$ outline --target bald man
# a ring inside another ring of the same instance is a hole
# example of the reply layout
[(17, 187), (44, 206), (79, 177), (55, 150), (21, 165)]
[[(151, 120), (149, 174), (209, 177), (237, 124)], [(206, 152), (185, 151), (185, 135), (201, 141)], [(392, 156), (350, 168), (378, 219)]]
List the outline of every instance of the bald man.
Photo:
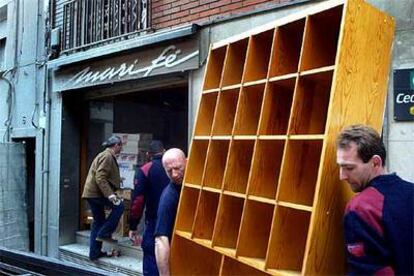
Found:
[(165, 152), (162, 159), (163, 166), (171, 182), (166, 186), (161, 195), (158, 209), (156, 226), (155, 231), (155, 252), (158, 269), (160, 275), (170, 275), (169, 265), (170, 243), (172, 236), (179, 198), (186, 165), (186, 157), (183, 151), (177, 148), (173, 148)]

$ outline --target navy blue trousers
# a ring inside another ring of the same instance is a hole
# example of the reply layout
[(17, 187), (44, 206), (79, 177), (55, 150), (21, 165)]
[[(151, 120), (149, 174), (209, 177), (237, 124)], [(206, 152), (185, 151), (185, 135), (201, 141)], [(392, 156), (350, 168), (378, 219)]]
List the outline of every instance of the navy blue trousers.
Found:
[(141, 246), (143, 251), (143, 274), (146, 276), (159, 275), (159, 274), (156, 262), (155, 251), (155, 241), (154, 234), (155, 230), (156, 220), (146, 220), (145, 224), (145, 228), (142, 242)]
[[(107, 238), (110, 237), (115, 230), (122, 215), (124, 210), (124, 205), (122, 201), (120, 205), (115, 205), (110, 202), (107, 198), (87, 198), (87, 202), (89, 203), (92, 213), (93, 217), (93, 221), (91, 229), (89, 258), (92, 260), (95, 260), (100, 257), (101, 253), (102, 246), (102, 242), (96, 240), (97, 237)], [(111, 212), (109, 216), (105, 219), (105, 211), (104, 213), (105, 206), (111, 208)]]

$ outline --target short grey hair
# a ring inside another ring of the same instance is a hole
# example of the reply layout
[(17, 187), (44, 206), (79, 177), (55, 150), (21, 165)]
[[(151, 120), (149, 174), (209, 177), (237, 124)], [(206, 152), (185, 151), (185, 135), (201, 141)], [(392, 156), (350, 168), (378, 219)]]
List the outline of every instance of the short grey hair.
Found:
[(106, 148), (111, 147), (117, 144), (122, 144), (122, 141), (120, 137), (115, 135), (111, 135), (113, 136), (110, 136), (107, 140), (102, 143), (102, 146)]

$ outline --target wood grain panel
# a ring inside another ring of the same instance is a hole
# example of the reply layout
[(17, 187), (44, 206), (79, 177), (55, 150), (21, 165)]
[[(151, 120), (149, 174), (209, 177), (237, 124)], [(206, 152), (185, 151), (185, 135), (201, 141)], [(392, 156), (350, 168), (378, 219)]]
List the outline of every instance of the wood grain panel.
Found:
[(237, 245), (236, 255), (264, 260), (266, 256), (267, 248), (270, 235), (270, 231), (271, 227), (274, 208), (274, 205), (266, 204), (253, 201), (247, 200), (244, 209), (241, 228)]
[(244, 68), (245, 63), (245, 59), (247, 51), (248, 39), (243, 39), (245, 40), (238, 41), (229, 45), (223, 74), (223, 82), (222, 86), (227, 86), (241, 83), (242, 76)]
[(177, 211), (183, 214), (177, 218), (176, 225), (176, 229), (182, 231), (189, 232), (191, 233), (195, 216), (199, 195), (200, 190), (187, 187), (184, 187), (181, 193), (181, 200), (180, 205)]
[(195, 219), (193, 231), (193, 237), (198, 238), (211, 240), (213, 232), (215, 220), (216, 219), (217, 209), (219, 201), (219, 194), (205, 191), (202, 191), (198, 205), (197, 212)]
[(239, 193), (244, 194), (246, 190), (251, 163), (252, 155), (253, 153), (254, 141), (250, 140), (238, 140), (240, 141), (232, 140), (230, 147), (230, 151), (226, 167), (224, 181), (224, 190), (235, 192)]
[(171, 249), (171, 257), (170, 261), (171, 265), (171, 275), (218, 275), (220, 270), (221, 261), (222, 257), (221, 254), (193, 242), (177, 235), (173, 236), (175, 241)]
[(276, 141), (267, 141), (258, 141), (257, 143), (255, 152), (253, 158), (253, 163), (248, 185), (248, 195), (254, 195), (271, 199), (275, 199), (278, 184), (285, 141), (274, 140)]
[[(315, 196), (314, 212), (311, 219), (311, 223), (304, 263), (304, 274), (343, 274), (345, 270), (345, 264), (344, 251), (337, 248), (343, 248), (342, 216), (344, 208), (351, 195), (350, 187), (338, 180), (338, 171), (336, 163), (336, 156), (335, 141), (337, 134), (344, 126), (354, 123), (368, 123), (380, 132), (382, 124), (386, 95), (392, 43), (395, 24), (393, 19), (360, 0), (354, 0), (347, 2), (339, 45), (336, 70), (334, 77), (331, 95), (331, 102), (327, 118), (327, 132), (328, 136), (321, 160), (321, 168)], [(327, 262), (328, 259), (339, 260), (336, 262)]]
[(262, 104), (262, 100), (264, 96), (264, 89), (265, 85), (261, 84), (262, 85), (257, 85), (246, 87), (242, 89), (238, 104), (235, 124), (233, 133), (236, 135), (257, 135), (258, 126)]
[(234, 249), (236, 248), (237, 241), (240, 228), (242, 212), (243, 210), (244, 200), (240, 198), (224, 195), (221, 198), (221, 203), (219, 209), (213, 237), (213, 246), (217, 246)]
[(212, 140), (209, 147), (206, 166), (205, 173), (203, 181), (203, 186), (212, 187), (212, 188), (221, 189), (222, 185), (229, 147), (229, 141), (225, 140)]
[(234, 89), (230, 90), (222, 91), (219, 96), (218, 104), (216, 114), (214, 120), (212, 132), (213, 135), (231, 135), (233, 128), (236, 114), (237, 106), (239, 95), (239, 89)]

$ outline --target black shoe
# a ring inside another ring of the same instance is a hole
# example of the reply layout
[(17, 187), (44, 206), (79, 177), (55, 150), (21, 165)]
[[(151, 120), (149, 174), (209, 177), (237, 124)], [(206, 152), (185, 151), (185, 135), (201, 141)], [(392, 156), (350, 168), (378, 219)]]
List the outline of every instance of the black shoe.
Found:
[(116, 243), (119, 241), (114, 239), (113, 239), (110, 237), (97, 237), (96, 240), (97, 241), (112, 243)]
[(107, 255), (107, 254), (108, 253), (104, 252), (101, 251), (98, 256), (93, 258), (91, 257), (89, 257), (90, 261), (95, 262), (97, 262), (99, 258), (104, 257), (108, 256)]

